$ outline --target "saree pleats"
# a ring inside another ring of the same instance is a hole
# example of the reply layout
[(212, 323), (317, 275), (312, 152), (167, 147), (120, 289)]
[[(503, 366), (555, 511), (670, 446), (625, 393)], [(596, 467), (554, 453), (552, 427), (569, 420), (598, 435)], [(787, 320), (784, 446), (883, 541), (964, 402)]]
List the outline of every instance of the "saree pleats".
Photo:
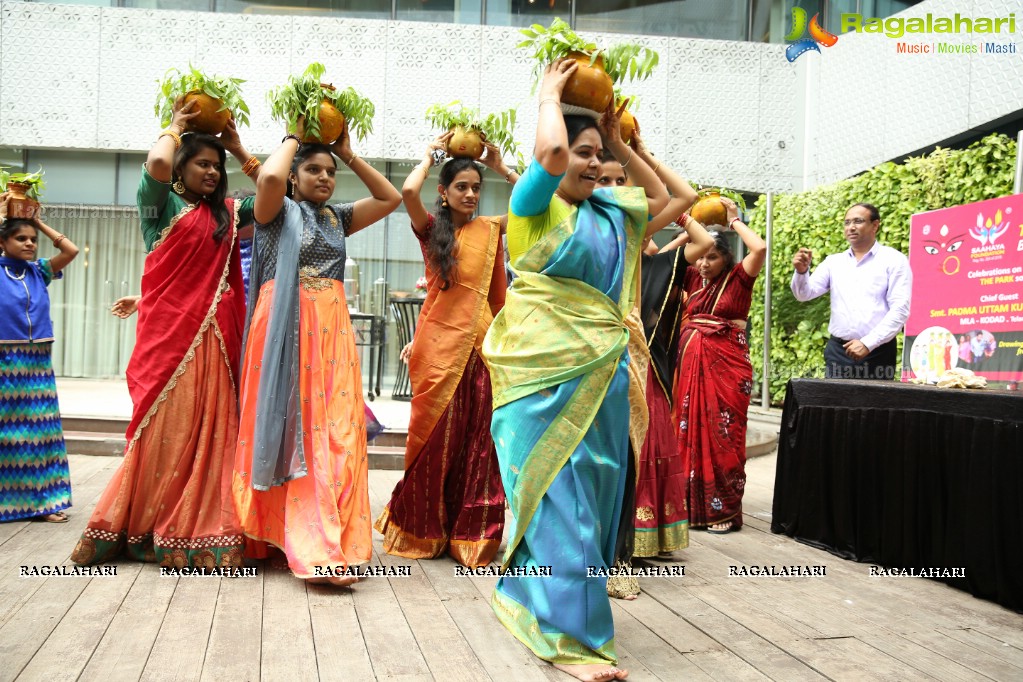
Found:
[(241, 566), (243, 540), (226, 483), (230, 480), (231, 458), (238, 430), (234, 384), (224, 356), (216, 325), (209, 326), (189, 362), (138, 439), (126, 449), (125, 456), (97, 504), (86, 530), (71, 558), (80, 565), (107, 561), (124, 551), (135, 560), (156, 562), (169, 567)]
[(671, 408), (651, 366), (646, 385), (646, 403), (649, 413), (649, 424), (640, 457), (635, 514), (635, 540), (634, 557), (654, 557), (663, 552), (670, 552), (688, 547), (688, 530), (686, 490), (686, 475), (671, 422)]
[(384, 534), (383, 548), (386, 552), (409, 558), (436, 558), (446, 551), (459, 563), (472, 567), (489, 564), (497, 554), (504, 525), (505, 499), (496, 454), (490, 432), (492, 401), (489, 374), (480, 356), (473, 350), (461, 381), (444, 414), (420, 453), (406, 470), (403, 478), (396, 487), (390, 501), (376, 522), (376, 529)]
[(254, 423), (256, 392), (249, 387), (258, 386), (260, 367), (275, 282), (269, 281), (262, 288), (251, 318), (242, 376), (242, 420), (234, 463), (233, 498), (246, 537), (273, 545), (284, 552), (295, 575), (302, 578), (314, 577), (316, 566), (335, 568), (366, 563), (371, 554), (365, 415), (358, 356), (342, 283), (330, 278), (303, 278), (299, 298), (299, 389), (302, 402), (302, 439), (309, 473), (266, 491), (253, 490), (247, 481), (252, 461), (251, 445)]

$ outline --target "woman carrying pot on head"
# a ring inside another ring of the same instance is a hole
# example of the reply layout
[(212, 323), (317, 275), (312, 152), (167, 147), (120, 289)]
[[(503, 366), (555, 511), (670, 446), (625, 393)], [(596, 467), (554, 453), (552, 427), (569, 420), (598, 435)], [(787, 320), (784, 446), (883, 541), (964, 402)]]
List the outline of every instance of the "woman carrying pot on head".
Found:
[[(505, 300), (506, 286), (500, 217), (475, 217), (484, 178), (478, 164), (470, 158), (450, 158), (441, 168), (434, 212), (428, 212), (419, 194), (431, 168), (433, 151), (445, 149), (450, 132), (429, 144), (422, 162), (410, 173), (402, 189), (403, 199), (426, 264), (428, 292), (419, 318), (409, 364), (413, 393), (403, 480), (398, 483), (387, 506), (376, 521), (376, 529), (384, 534), (384, 551), (409, 558), (435, 558), (446, 552), (462, 565), (473, 567), (489, 564), (498, 551), (504, 526), (505, 498), (491, 432), (492, 402), (489, 373), (480, 353), (484, 337)], [(511, 179), (514, 173), (505, 166), (499, 148), (488, 143), (482, 163), (503, 178)]]
[(231, 454), (237, 437), (238, 419), (235, 381), (241, 349), (244, 300), (236, 228), (251, 219), (252, 200), (237, 202), (227, 198), (226, 154), (229, 150), (252, 176), (258, 174), (258, 162), (243, 148), (232, 120), (219, 138), (204, 134), (182, 134), (195, 114), (193, 102), (182, 107), (180, 100), (174, 107), (172, 122), (150, 150), (140, 181), (137, 198), (143, 236), (148, 253), (141, 282), (136, 343), (125, 374), (133, 404), (124, 459), (105, 489), (71, 558), (80, 565), (106, 561), (125, 551), (129, 557), (175, 567), (241, 566), (243, 539), (230, 499)]
[[(629, 569), (631, 557), (652, 557), (688, 546), (683, 478), (670, 413), (670, 393), (677, 342), (683, 276), (688, 264), (703, 256), (713, 244), (713, 239), (699, 223), (691, 220), (687, 225), (690, 232), (671, 241), (660, 254), (651, 239), (641, 258), (641, 308), (635, 307), (627, 319), (631, 333), (629, 346), (631, 379), (641, 388), (630, 395), (630, 444), (636, 459), (631, 459), (626, 496), (616, 549), (616, 564), (623, 569)], [(633, 151), (651, 168), (674, 197), (667, 207), (650, 221), (648, 232), (665, 227), (696, 201), (698, 195), (682, 177), (653, 157), (643, 141), (637, 124), (630, 143)], [(608, 595), (630, 600), (640, 593), (639, 581), (624, 571), (608, 579)], [(628, 177), (620, 162), (605, 152), (602, 162), (601, 186), (627, 185)], [(665, 327), (675, 326), (673, 335), (658, 334), (658, 320), (666, 317)]]
[[(533, 161), (512, 192), (507, 234), (512, 266), (518, 275), (486, 338), (483, 351), (491, 371), (495, 407), (492, 428), (505, 489), (515, 520), (503, 565), (509, 568), (551, 567), (551, 578), (501, 577), (491, 603), (501, 622), (537, 655), (579, 679), (602, 680), (626, 677), (627, 672), (615, 668), (614, 629), (606, 588), (606, 569), (612, 565), (625, 485), (628, 451), (628, 331), (624, 320), (634, 303), (640, 251), (650, 215), (660, 213), (670, 198), (652, 170), (621, 141), (617, 114), (609, 107), (598, 123), (585, 116), (564, 116), (559, 105), (565, 83), (578, 66), (560, 59), (547, 68), (542, 84)], [(604, 144), (628, 167), (636, 186), (596, 190)], [(588, 567), (604, 569), (603, 576), (588, 577)]]
[(739, 530), (743, 524), (741, 503), (745, 482), (745, 455), (747, 414), (752, 387), (752, 369), (747, 342), (746, 325), (753, 287), (766, 258), (766, 243), (739, 218), (736, 203), (723, 197), (729, 228), (739, 234), (749, 253), (739, 264), (722, 232), (712, 232), (716, 244), (685, 274), (686, 316), (679, 340), (679, 357), (674, 392), (673, 422), (678, 429), (678, 445), (686, 480), (690, 527), (721, 533)]
[[(233, 498), (247, 537), (270, 544), (286, 554), (289, 567), (300, 578), (348, 585), (357, 578), (335, 576), (369, 560), (372, 548), (365, 417), (359, 361), (343, 286), (347, 238), (390, 214), (402, 198), (385, 177), (352, 151), (347, 125), (334, 145), (302, 144), (298, 135), (287, 135), (262, 168), (257, 187), (254, 210), (255, 228), (241, 388), (241, 426), (235, 460)], [(372, 196), (349, 203), (329, 203), (334, 192), (338, 166), (335, 155), (363, 182)]]
[[(47, 287), (78, 254), (78, 249), (71, 241), (38, 218), (8, 218), (8, 193), (0, 195), (0, 320), (0, 521), (30, 519), (62, 524), (69, 519), (64, 510), (71, 506), (70, 479), (51, 358), (53, 331)], [(50, 258), (38, 258), (39, 232), (51, 241), (60, 252)]]

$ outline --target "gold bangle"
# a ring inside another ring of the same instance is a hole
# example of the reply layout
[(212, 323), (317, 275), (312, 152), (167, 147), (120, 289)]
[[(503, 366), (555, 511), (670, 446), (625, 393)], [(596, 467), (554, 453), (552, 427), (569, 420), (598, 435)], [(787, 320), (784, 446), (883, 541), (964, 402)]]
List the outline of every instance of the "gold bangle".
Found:
[(352, 163), (356, 160), (360, 158), (358, 155), (353, 152), (353, 153), (349, 160), (347, 161), (346, 162), (343, 158), (342, 160), (345, 164), (345, 165), (350, 167)]
[(261, 162), (254, 156), (251, 156), (243, 165), (241, 170), (245, 175), (250, 176), (261, 166)]
[(511, 183), (511, 174), (516, 173), (515, 169), (510, 169), (506, 175), (505, 174), (505, 178), (506, 182)]
[(628, 158), (625, 163), (621, 163), (621, 168), (625, 169), (631, 161), (633, 157), (633, 151), (630, 147), (630, 153)]
[(661, 165), (659, 160), (653, 169), (653, 172), (656, 174), (660, 166)]
[(53, 246), (59, 248), (59, 244), (62, 240), (66, 239), (66, 235), (62, 234), (58, 234), (58, 236), (54, 239), (53, 240)]
[(158, 140), (164, 136), (168, 136), (172, 137), (175, 146), (175, 150), (179, 149), (182, 143), (179, 134), (169, 129), (165, 129), (167, 130), (162, 131), (158, 137)]
[(552, 102), (558, 104), (560, 108), (560, 101), (555, 98), (545, 98), (540, 101), (538, 105), (538, 109), (548, 102)]
[(416, 170), (418, 170), (422, 171), (425, 177), (428, 178), (429, 176), (430, 169), (428, 166), (424, 166), (422, 163), (416, 166)]

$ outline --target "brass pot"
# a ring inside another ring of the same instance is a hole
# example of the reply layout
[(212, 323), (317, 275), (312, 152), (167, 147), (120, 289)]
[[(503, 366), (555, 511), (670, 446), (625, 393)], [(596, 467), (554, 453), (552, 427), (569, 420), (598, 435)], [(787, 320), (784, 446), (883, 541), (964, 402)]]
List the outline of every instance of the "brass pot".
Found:
[(188, 131), (216, 135), (222, 133), (231, 117), (231, 111), (223, 107), (222, 100), (212, 97), (201, 91), (191, 91), (184, 96), (183, 104), (187, 105), (190, 102), (196, 102), (196, 107), (198, 111), (198, 115), (188, 121)]
[(13, 182), (8, 182), (6, 191), (9, 193), (7, 207), (9, 219), (30, 219), (35, 215), (40, 205), (39, 202), (26, 196), (27, 192), (31, 190), (31, 184), (27, 183)]
[(451, 130), (453, 134), (448, 142), (447, 147), (448, 154), (453, 158), (470, 158), (477, 160), (483, 155), (485, 148), (484, 143), (486, 138), (482, 132), (474, 129), (466, 129), (461, 126), (457, 126)]
[(705, 226), (725, 226), (727, 223), (727, 212), (725, 207), (718, 192), (708, 192), (697, 201), (690, 211), (690, 216)]
[(602, 113), (613, 99), (613, 82), (604, 69), (604, 60), (601, 55), (591, 64), (591, 57), (585, 53), (573, 52), (566, 58), (575, 60), (579, 65), (565, 85), (561, 98), (563, 103), (581, 107)]

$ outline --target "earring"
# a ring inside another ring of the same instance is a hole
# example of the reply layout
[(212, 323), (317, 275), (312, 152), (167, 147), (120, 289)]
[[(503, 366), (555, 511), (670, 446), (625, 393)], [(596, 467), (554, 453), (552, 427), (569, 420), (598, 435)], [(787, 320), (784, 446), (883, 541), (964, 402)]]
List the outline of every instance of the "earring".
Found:
[(448, 203), (446, 197), (446, 195), (445, 194), (442, 198), (442, 207), (446, 208), (448, 207)]
[(172, 185), (172, 190), (176, 193), (180, 195), (184, 194), (186, 189), (183, 183), (179, 178)]

